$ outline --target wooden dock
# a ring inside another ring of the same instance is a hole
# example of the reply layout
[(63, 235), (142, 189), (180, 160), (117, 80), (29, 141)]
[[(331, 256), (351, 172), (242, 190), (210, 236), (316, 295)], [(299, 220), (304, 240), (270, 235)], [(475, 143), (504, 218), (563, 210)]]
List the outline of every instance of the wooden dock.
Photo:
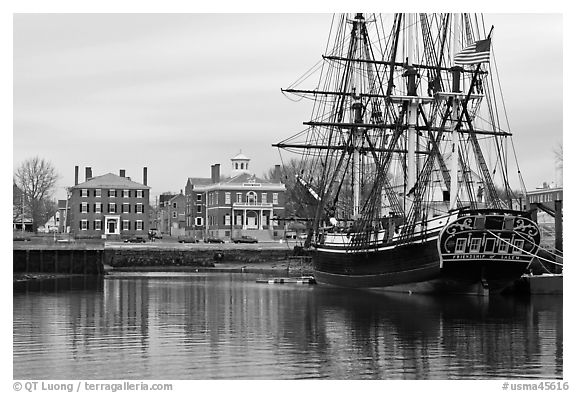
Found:
[(274, 284), (304, 284), (309, 285), (316, 284), (314, 277), (310, 276), (303, 276), (299, 278), (284, 277), (278, 278), (262, 279), (256, 280), (257, 283)]

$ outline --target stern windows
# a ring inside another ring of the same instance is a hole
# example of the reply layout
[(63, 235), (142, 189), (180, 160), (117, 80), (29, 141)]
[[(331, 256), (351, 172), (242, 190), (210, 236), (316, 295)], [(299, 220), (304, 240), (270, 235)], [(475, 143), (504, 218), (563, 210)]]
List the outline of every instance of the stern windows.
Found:
[(464, 253), (467, 241), (467, 239), (465, 238), (458, 238), (456, 242), (455, 253)]

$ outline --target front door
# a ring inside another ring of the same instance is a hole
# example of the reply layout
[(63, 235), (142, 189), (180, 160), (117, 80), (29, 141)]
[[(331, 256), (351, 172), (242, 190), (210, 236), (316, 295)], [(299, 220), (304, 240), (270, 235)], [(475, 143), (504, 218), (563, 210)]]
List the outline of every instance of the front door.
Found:
[(247, 211), (247, 228), (250, 229), (256, 229), (257, 227), (257, 213), (253, 211), (249, 211), (248, 213)]
[(115, 229), (115, 221), (109, 221), (108, 224), (108, 233), (113, 234), (116, 232)]

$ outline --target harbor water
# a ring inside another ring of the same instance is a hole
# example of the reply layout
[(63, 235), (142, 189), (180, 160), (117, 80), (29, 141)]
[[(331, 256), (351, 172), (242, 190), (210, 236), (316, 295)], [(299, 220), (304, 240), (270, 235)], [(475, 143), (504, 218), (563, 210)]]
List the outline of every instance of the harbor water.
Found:
[(563, 316), (561, 296), (515, 297), (436, 297), (337, 289), (317, 285), (256, 283), (261, 275), (215, 273), (111, 274), (104, 278), (71, 278), (14, 284), (13, 305), (13, 378), (21, 380), (58, 379), (168, 379), (172, 380), (225, 379), (518, 379), (558, 379), (563, 377)]

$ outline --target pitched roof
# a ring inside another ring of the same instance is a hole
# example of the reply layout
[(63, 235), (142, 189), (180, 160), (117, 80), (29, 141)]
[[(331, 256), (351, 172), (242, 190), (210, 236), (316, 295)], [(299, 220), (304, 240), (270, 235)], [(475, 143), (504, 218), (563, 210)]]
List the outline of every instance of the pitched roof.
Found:
[(268, 184), (273, 184), (270, 181), (256, 177), (255, 175), (248, 173), (242, 173), (236, 176), (225, 180), (220, 183), (225, 184), (241, 184), (253, 182), (253, 183)]
[(111, 173), (107, 173), (107, 174), (95, 177), (83, 183), (81, 183), (71, 188), (107, 188), (130, 189), (150, 189), (150, 187), (133, 181), (127, 178), (116, 175)]
[(242, 153), (240, 151), (240, 153), (231, 159), (232, 160), (250, 160), (250, 158), (246, 156)]
[(188, 180), (189, 183), (193, 185), (207, 185), (212, 183), (212, 179), (210, 178), (199, 178), (189, 177)]

